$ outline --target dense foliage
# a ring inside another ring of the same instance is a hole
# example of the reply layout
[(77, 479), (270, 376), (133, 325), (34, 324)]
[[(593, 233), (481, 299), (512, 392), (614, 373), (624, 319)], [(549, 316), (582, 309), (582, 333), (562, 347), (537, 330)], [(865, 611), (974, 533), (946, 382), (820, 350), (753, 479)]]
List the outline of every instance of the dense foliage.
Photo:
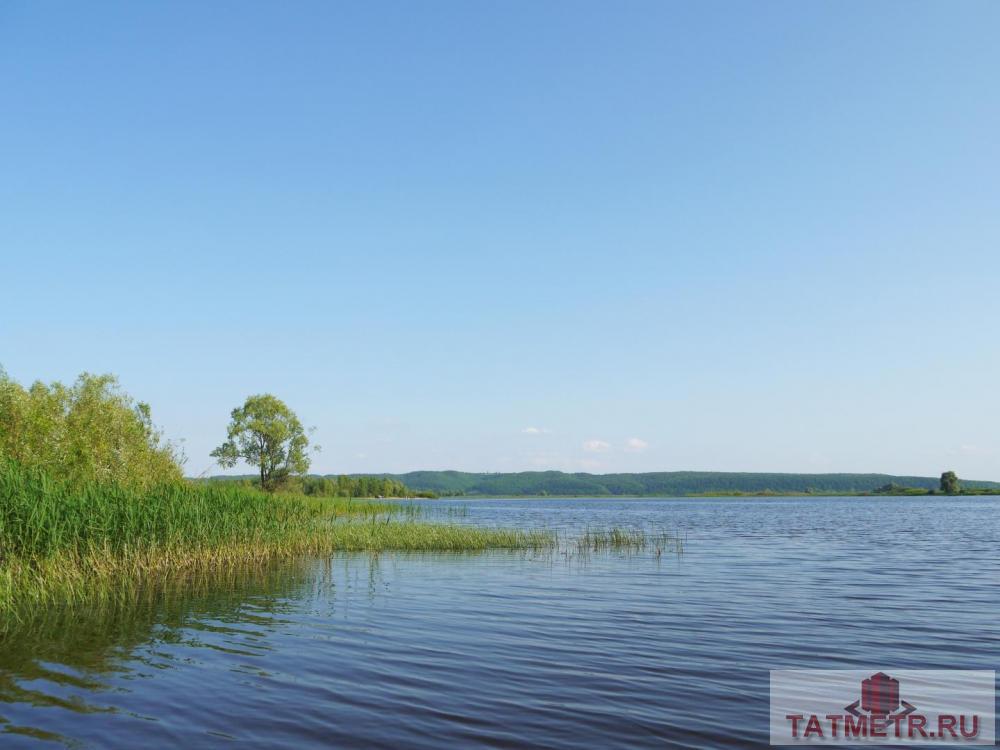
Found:
[[(939, 485), (938, 478), (873, 474), (801, 474), (779, 473), (669, 472), (624, 474), (600, 474), (548, 472), (494, 473), (469, 473), (453, 471), (420, 471), (403, 474), (382, 476), (399, 481), (416, 490), (427, 490), (443, 495), (476, 495), (497, 496), (542, 495), (610, 496), (619, 495), (654, 496), (679, 496), (695, 494), (758, 493), (847, 493), (872, 492), (888, 483), (936, 491)], [(965, 489), (1000, 489), (1000, 483), (963, 481)]]
[(920, 495), (935, 494), (935, 490), (919, 487), (908, 487), (892, 482), (874, 489), (871, 494), (881, 495), (904, 496), (915, 496)]
[(411, 497), (416, 494), (403, 483), (391, 478), (367, 476), (350, 477), (342, 475), (335, 478), (314, 476), (302, 477), (299, 481), (297, 489), (304, 494), (312, 496), (343, 497)]
[[(284, 492), (294, 493), (317, 497), (354, 498), (378, 498), (437, 497), (433, 492), (419, 492), (408, 487), (398, 480), (386, 477), (361, 475), (355, 476), (322, 476), (309, 475), (288, 477), (279, 488)], [(208, 481), (235, 483), (248, 487), (259, 487), (259, 479), (245, 476), (228, 477), (218, 476)]]
[(950, 495), (958, 494), (961, 489), (959, 479), (954, 471), (946, 471), (941, 475), (940, 482), (940, 489), (942, 493)]
[(73, 385), (34, 383), (26, 389), (11, 379), (0, 368), (0, 457), (16, 461), (23, 466), (43, 470), (73, 486), (89, 482), (112, 482), (131, 487), (149, 487), (163, 482), (181, 480), (182, 457), (174, 445), (165, 441), (153, 425), (149, 405), (136, 402), (122, 391), (113, 375), (82, 374)]

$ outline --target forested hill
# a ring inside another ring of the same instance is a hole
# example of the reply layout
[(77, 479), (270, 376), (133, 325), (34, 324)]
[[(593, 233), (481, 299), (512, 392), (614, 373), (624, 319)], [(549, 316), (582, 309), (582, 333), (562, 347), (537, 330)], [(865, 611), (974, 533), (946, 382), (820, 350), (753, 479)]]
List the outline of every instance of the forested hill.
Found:
[[(869, 492), (889, 484), (937, 490), (939, 477), (898, 476), (882, 474), (818, 474), (695, 472), (690, 471), (620, 474), (565, 473), (556, 471), (509, 473), (470, 473), (454, 471), (418, 471), (409, 473), (377, 475), (399, 481), (417, 491), (430, 491), (444, 495), (480, 495), (493, 496), (548, 495), (600, 496), (619, 495), (677, 496), (706, 493), (846, 493)], [(999, 482), (962, 480), (962, 487), (972, 489), (1000, 489)]]

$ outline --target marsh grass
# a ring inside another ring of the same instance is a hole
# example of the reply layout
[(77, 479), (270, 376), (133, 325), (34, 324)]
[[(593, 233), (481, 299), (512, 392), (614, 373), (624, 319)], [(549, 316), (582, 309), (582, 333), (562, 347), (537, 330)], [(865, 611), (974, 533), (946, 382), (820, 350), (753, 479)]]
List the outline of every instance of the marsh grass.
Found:
[(577, 553), (602, 552), (624, 552), (629, 553), (650, 552), (657, 556), (665, 552), (682, 553), (684, 542), (678, 534), (660, 531), (648, 531), (637, 528), (615, 528), (605, 530), (594, 530), (588, 529), (574, 540)]
[(420, 506), (410, 504), (267, 494), (250, 489), (219, 484), (170, 483), (143, 490), (97, 483), (71, 486), (9, 461), (0, 463), (0, 613), (23, 610), (23, 606), (111, 595), (124, 582), (145, 580), (167, 571), (219, 569), (226, 566), (256, 564), (304, 554), (322, 555), (337, 551), (476, 551), (490, 549), (540, 549), (554, 546), (555, 536), (547, 532), (498, 529), (419, 522)]
[[(168, 577), (215, 576), (228, 570), (260, 568), (285, 560), (339, 552), (437, 552), (468, 553), (495, 550), (521, 550), (551, 554), (564, 549), (581, 554), (603, 552), (627, 554), (681, 552), (684, 544), (676, 535), (630, 528), (587, 531), (561, 538), (555, 531), (490, 528), (466, 524), (423, 521), (421, 504), (268, 494), (227, 483), (174, 482), (143, 489), (107, 484), (69, 484), (54, 480), (43, 472), (0, 459), (0, 634), (36, 608), (118, 600)], [(466, 509), (462, 506), (444, 517), (465, 517)]]

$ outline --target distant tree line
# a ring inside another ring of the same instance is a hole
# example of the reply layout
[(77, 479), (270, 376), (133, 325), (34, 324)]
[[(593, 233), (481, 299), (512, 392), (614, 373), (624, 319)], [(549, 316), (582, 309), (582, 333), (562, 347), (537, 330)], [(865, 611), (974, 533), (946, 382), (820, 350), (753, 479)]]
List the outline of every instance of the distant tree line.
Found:
[[(322, 476), (306, 476), (296, 479), (302, 493), (308, 495), (339, 497), (415, 497), (419, 494), (398, 480), (376, 476), (353, 476), (341, 475), (336, 477)], [(424, 492), (419, 495), (425, 497), (434, 496), (433, 493)]]
[[(346, 475), (328, 476), (305, 475), (287, 477), (274, 489), (279, 492), (296, 493), (319, 497), (366, 497), (402, 498), (411, 497), (437, 497), (436, 493), (427, 491), (419, 492), (408, 487), (398, 480), (372, 475), (350, 476)], [(249, 487), (261, 487), (258, 477), (238, 476), (234, 477), (217, 476), (205, 481), (230, 482)]]
[[(727, 495), (834, 494), (873, 493), (888, 485), (915, 489), (916, 493), (944, 492), (940, 478), (878, 474), (806, 474), (784, 473), (694, 472), (686, 471), (615, 474), (564, 473), (556, 471), (505, 473), (473, 473), (453, 471), (418, 471), (401, 474), (385, 475), (415, 489), (432, 491), (442, 496), (535, 496), (556, 495), (597, 497), (630, 495), (639, 496)], [(962, 480), (961, 493), (1000, 491), (1000, 482)]]

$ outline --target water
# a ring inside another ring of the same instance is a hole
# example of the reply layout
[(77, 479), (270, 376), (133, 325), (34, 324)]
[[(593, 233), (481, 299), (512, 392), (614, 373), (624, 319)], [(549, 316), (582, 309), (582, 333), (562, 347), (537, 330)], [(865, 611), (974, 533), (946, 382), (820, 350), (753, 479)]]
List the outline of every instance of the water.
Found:
[(41, 613), (31, 628), (13, 632), (0, 648), (0, 747), (169, 747), (519, 747), (750, 747), (767, 744), (768, 669), (784, 667), (859, 668), (867, 667), (996, 669), (1000, 660), (1000, 498), (832, 498), (828, 499), (638, 500), (473, 500), (455, 522), (539, 526), (573, 532), (616, 525), (675, 531), (687, 537), (683, 552), (627, 554), (344, 555), (177, 585), (126, 607), (96, 607), (86, 613)]

